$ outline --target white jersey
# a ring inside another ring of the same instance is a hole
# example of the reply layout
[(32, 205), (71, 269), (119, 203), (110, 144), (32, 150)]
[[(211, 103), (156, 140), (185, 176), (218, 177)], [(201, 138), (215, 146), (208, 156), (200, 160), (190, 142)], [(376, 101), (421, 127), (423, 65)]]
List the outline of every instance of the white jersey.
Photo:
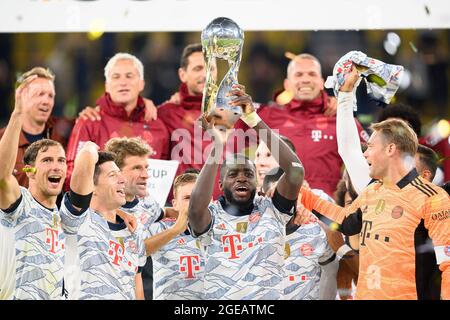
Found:
[(69, 202), (66, 193), (61, 206), (61, 214), (63, 218), (68, 220), (67, 225), (71, 225), (68, 231), (72, 234), (77, 234), (77, 248), (81, 270), (80, 300), (92, 299), (123, 300), (135, 299), (135, 278), (139, 267), (144, 265), (146, 260), (145, 247), (142, 237), (142, 230), (140, 229), (131, 234), (124, 223), (114, 224), (108, 222), (101, 216), (90, 208), (78, 218), (71, 213), (76, 211)]
[[(61, 225), (61, 219), (57, 208), (53, 209), (46, 208), (36, 201), (27, 189), (20, 186), (21, 198), (19, 205), (10, 213), (0, 210), (0, 221), (3, 227), (8, 228), (14, 232), (15, 258), (15, 264), (14, 276), (15, 280), (14, 299), (62, 299), (63, 279), (63, 267), (65, 235)], [(11, 274), (9, 269), (6, 282), (11, 281)], [(7, 250), (1, 254), (2, 262), (5, 254), (12, 253)]]
[(13, 228), (6, 228), (0, 222), (0, 290), (0, 300), (5, 300), (12, 299), (14, 292), (16, 279), (16, 266), (15, 243), (15, 237)]
[(152, 224), (162, 217), (163, 213), (162, 209), (153, 197), (149, 195), (143, 198), (135, 198), (132, 202), (128, 202), (120, 209), (123, 211), (134, 215), (138, 221), (142, 224), (144, 230), (149, 231)]
[(211, 228), (204, 234), (199, 237), (202, 243), (206, 247), (205, 256), (205, 289), (206, 299), (266, 300), (283, 299), (285, 224), (282, 213), (276, 209), (269, 197), (254, 197), (254, 209), (250, 215), (236, 216), (228, 214), (223, 208), (219, 200), (209, 205), (209, 210), (212, 216)]
[(328, 244), (326, 233), (319, 224), (317, 218), (313, 215), (309, 221), (303, 224), (296, 230), (286, 236), (285, 251), (285, 268), (286, 272), (284, 282), (284, 299), (291, 300), (319, 300), (319, 286), (321, 274), (321, 268), (319, 263), (325, 262), (334, 256), (334, 252)]
[[(152, 255), (153, 267), (153, 300), (199, 300), (204, 298), (204, 261), (200, 241), (192, 237), (188, 231), (187, 231), (174, 238)], [(150, 235), (152, 236), (170, 228), (175, 224), (176, 219), (166, 218), (159, 222), (153, 224), (150, 228)]]
[[(76, 245), (77, 241), (77, 235), (67, 235), (66, 240), (66, 252), (64, 274), (64, 282), (68, 301), (69, 300), (78, 300), (81, 292), (81, 269), (78, 250)], [(159, 205), (150, 195), (144, 198), (136, 198), (132, 201), (125, 204), (121, 209), (123, 211), (133, 215), (137, 218), (138, 225), (142, 225), (142, 229), (144, 230), (143, 237), (144, 239), (148, 237), (148, 232), (151, 224), (153, 223), (161, 217), (162, 211)]]

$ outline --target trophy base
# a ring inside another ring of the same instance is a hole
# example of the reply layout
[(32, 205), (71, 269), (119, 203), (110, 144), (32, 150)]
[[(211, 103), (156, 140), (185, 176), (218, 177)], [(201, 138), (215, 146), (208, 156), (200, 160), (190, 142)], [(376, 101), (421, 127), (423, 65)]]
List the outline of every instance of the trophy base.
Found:
[(208, 117), (211, 118), (209, 119), (214, 118), (214, 126), (220, 129), (220, 127), (227, 129), (230, 129), (234, 127), (235, 123), (238, 121), (241, 116), (242, 112), (240, 107), (234, 108), (233, 109), (216, 107), (215, 109), (211, 110), (211, 111)]

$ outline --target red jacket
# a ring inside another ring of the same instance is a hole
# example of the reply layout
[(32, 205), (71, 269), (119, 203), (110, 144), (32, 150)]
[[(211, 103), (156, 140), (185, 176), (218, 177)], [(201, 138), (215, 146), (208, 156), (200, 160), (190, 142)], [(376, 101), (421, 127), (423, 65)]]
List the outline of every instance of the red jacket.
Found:
[(67, 149), (67, 159), (68, 169), (66, 183), (66, 188), (68, 188), (71, 174), (73, 170), (73, 163), (77, 153), (86, 141), (92, 141), (96, 143), (102, 151), (108, 140), (114, 137), (141, 137), (151, 146), (154, 152), (151, 158), (169, 160), (169, 134), (165, 125), (160, 119), (149, 121), (144, 121), (145, 111), (145, 103), (141, 97), (138, 98), (138, 102), (136, 107), (129, 116), (127, 114), (123, 106), (115, 105), (112, 101), (109, 94), (106, 93), (96, 101), (100, 108), (101, 120), (97, 121), (85, 120), (79, 119), (75, 125), (72, 132)]
[[(297, 154), (304, 166), (305, 170), (305, 178), (312, 188), (321, 189), (332, 197), (337, 184), (341, 177), (341, 167), (343, 163), (338, 153), (336, 137), (336, 117), (327, 117), (323, 115), (328, 103), (328, 96), (324, 90), (321, 96), (312, 101), (299, 101), (294, 99), (289, 103), (283, 106), (275, 105), (261, 105), (257, 111), (262, 120), (273, 130), (278, 130), (279, 134), (284, 135), (292, 141), (296, 149)], [(365, 141), (369, 137), (357, 120), (355, 119), (360, 135), (361, 141)]]
[[(200, 171), (207, 157), (209, 148), (207, 149), (211, 142), (211, 137), (194, 123), (201, 116), (201, 108), (202, 96), (197, 96), (189, 95), (187, 86), (183, 83), (179, 88), (180, 104), (176, 104), (168, 102), (159, 106), (158, 111), (158, 119), (162, 120), (168, 129), (170, 136), (170, 159), (179, 161), (180, 163), (178, 168), (177, 175), (182, 173), (189, 168), (193, 168)], [(218, 187), (218, 178), (217, 178), (213, 196), (215, 200), (221, 193)], [(172, 194), (170, 194), (169, 199), (172, 199)]]

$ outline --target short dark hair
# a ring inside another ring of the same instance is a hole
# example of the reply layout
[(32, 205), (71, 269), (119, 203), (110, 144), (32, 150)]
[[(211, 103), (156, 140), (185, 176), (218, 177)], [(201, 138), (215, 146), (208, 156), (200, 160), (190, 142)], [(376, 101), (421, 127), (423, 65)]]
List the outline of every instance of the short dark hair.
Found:
[(276, 167), (274, 168), (273, 168), (267, 172), (264, 178), (262, 188), (262, 192), (265, 193), (270, 189), (271, 185), (279, 180), (284, 173), (284, 170), (280, 167)]
[(402, 104), (398, 104), (390, 105), (383, 109), (379, 115), (377, 122), (381, 122), (387, 119), (392, 118), (398, 118), (406, 121), (412, 128), (419, 137), (421, 133), (421, 128), (422, 124), (418, 112), (408, 105)]
[(227, 167), (229, 164), (238, 163), (244, 163), (248, 162), (248, 163), (252, 164), (253, 168), (256, 170), (255, 164), (247, 157), (244, 155), (239, 153), (235, 153), (235, 154), (225, 158), (223, 162), (220, 167), (220, 181), (223, 181), (224, 176), (226, 172)]
[(431, 172), (432, 176), (431, 175), (431, 180), (433, 180), (437, 170), (438, 164), (439, 161), (438, 156), (435, 151), (434, 151), (430, 148), (420, 144), (418, 146), (417, 154), (419, 155), (419, 159), (422, 165), (426, 167)]
[(185, 47), (182, 53), (180, 61), (180, 67), (186, 70), (189, 63), (188, 59), (190, 57), (189, 56), (196, 52), (202, 52), (202, 45), (199, 43), (193, 43), (195, 44), (191, 44)]
[(38, 154), (41, 150), (44, 152), (48, 150), (49, 147), (54, 146), (59, 146), (63, 148), (61, 144), (58, 142), (54, 140), (48, 139), (43, 139), (36, 141), (29, 145), (26, 150), (24, 154), (24, 163), (27, 165), (34, 165)]
[(95, 163), (94, 175), (93, 180), (94, 178), (94, 184), (95, 186), (98, 182), (98, 178), (101, 172), (100, 166), (104, 163), (110, 161), (115, 162), (115, 158), (116, 158), (114, 153), (107, 151), (99, 151), (98, 154), (98, 160), (96, 164)]

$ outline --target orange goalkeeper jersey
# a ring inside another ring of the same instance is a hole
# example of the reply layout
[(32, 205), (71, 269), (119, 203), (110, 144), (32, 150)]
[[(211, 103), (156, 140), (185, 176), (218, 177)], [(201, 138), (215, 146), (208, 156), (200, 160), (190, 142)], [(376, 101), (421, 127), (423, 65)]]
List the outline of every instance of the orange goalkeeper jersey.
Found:
[(356, 295), (356, 299), (374, 299), (378, 300), (405, 299), (417, 299), (416, 282), (416, 255), (414, 243), (414, 234), (419, 224), (423, 221), (433, 241), (436, 257), (442, 273), (441, 298), (450, 300), (450, 200), (448, 194), (442, 189), (428, 182), (419, 176), (418, 172), (414, 169), (393, 187), (388, 187), (377, 181), (368, 186), (354, 202), (347, 208), (343, 208), (321, 199), (306, 189), (302, 188), (301, 195), (302, 204), (308, 209), (324, 216), (340, 224), (338, 230), (347, 235), (360, 234), (360, 267)]

